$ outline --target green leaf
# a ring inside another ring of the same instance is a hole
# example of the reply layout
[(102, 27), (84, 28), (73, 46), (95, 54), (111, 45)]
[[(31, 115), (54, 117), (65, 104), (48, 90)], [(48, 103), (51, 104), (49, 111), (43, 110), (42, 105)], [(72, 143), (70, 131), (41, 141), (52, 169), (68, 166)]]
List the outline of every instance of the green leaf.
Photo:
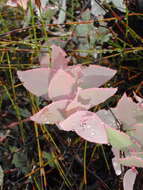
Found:
[(54, 159), (52, 154), (44, 151), (43, 153), (43, 157), (49, 162), (49, 166), (52, 166), (50, 167), (55, 168), (56, 165), (55, 164)]
[(107, 134), (109, 141), (109, 142), (112, 146), (116, 148), (121, 149), (125, 148), (133, 144), (132, 143), (132, 142), (129, 136), (124, 133), (120, 131), (115, 129), (108, 126), (109, 127), (106, 127)]
[(28, 173), (29, 171), (28, 164), (27, 166), (27, 162), (28, 158), (27, 160), (27, 154), (24, 152), (16, 152), (15, 154), (14, 152), (13, 161), (12, 159), (12, 164), (13, 164), (18, 168), (20, 168), (23, 173)]
[(131, 157), (127, 157), (125, 158), (119, 159), (120, 164), (125, 165), (123, 166), (134, 167), (132, 166), (137, 167), (142, 167), (143, 169), (143, 159), (142, 159), (139, 157), (133, 156), (129, 156)]
[(2, 190), (3, 185), (4, 173), (4, 172), (1, 166), (0, 167), (0, 186)]

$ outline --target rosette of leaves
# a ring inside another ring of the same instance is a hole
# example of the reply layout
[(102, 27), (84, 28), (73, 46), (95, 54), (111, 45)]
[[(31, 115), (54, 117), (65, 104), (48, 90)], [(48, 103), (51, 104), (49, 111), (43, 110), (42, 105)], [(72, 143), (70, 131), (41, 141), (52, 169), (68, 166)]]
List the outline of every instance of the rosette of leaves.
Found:
[(42, 96), (48, 100), (52, 100), (52, 103), (48, 105), (42, 109), (37, 113), (31, 117), (31, 120), (38, 122), (36, 123), (51, 124), (55, 124), (61, 129), (67, 131), (75, 131), (78, 135), (87, 140), (91, 142), (103, 144), (113, 144), (111, 145), (120, 149), (128, 146), (132, 144), (130, 137), (124, 133), (119, 131), (120, 130), (115, 129), (105, 122), (102, 121), (99, 116), (92, 112), (88, 111), (90, 108), (103, 102), (115, 93), (117, 89), (109, 88), (99, 88), (99, 86), (112, 77), (115, 73), (115, 71), (99, 66), (93, 65), (87, 66), (78, 65), (68, 66), (69, 58), (65, 58), (65, 52), (57, 46), (53, 45), (52, 48), (51, 57), (47, 54), (41, 60), (41, 68), (33, 69), (26, 71), (18, 71), (18, 75), (23, 84), (27, 89), (33, 93), (38, 96)]

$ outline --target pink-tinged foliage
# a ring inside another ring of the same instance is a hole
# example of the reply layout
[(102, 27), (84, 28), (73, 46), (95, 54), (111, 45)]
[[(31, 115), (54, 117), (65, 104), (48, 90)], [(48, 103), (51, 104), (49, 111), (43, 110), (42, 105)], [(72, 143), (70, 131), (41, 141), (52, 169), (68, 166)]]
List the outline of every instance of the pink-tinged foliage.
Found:
[(60, 128), (66, 131), (74, 131), (80, 136), (86, 140), (92, 142), (102, 144), (107, 144), (108, 142), (105, 127), (105, 125), (99, 117), (94, 113), (87, 111), (79, 111), (71, 115), (66, 119), (63, 121), (59, 123)]
[[(53, 122), (51, 123), (50, 116), (54, 117), (57, 117), (57, 115), (63, 115), (64, 113), (65, 118), (66, 118), (72, 114), (78, 111), (82, 110), (86, 110), (90, 108), (90, 104), (88, 103), (89, 101), (82, 99), (79, 102), (78, 100), (78, 96), (81, 90), (81, 88), (78, 88), (76, 96), (72, 99), (67, 98), (63, 100), (67, 102), (65, 107), (63, 104), (64, 107), (62, 108), (62, 114), (59, 110), (61, 110), (61, 108), (58, 108), (58, 110), (58, 114), (55, 110), (55, 109), (51, 111), (50, 110), (50, 114), (48, 114), (48, 111), (51, 106), (55, 106), (56, 110), (57, 108), (57, 107), (62, 100), (61, 101), (57, 101), (50, 104), (38, 112), (38, 113), (31, 117), (32, 120), (38, 122), (36, 123), (41, 123), (45, 124), (47, 122), (53, 124)], [(62, 121), (63, 118), (60, 117)], [(98, 103), (102, 103), (100, 102), (95, 102)], [(53, 113), (52, 115), (51, 113), (52, 111)], [(65, 87), (67, 87), (66, 84)], [(56, 95), (58, 94), (57, 92)], [(97, 89), (98, 91), (98, 88)], [(50, 94), (50, 91), (49, 92)], [(55, 116), (54, 115), (55, 113)]]
[[(26, 71), (18, 71), (18, 75), (23, 84), (29, 91), (38, 96), (42, 96), (47, 98), (47, 100), (49, 95), (52, 100), (57, 100), (59, 99), (75, 97), (76, 96), (76, 92), (74, 92), (75, 88), (77, 89), (83, 81), (82, 82), (82, 77), (85, 75), (88, 76), (88, 74), (86, 75), (86, 68), (88, 73), (90, 71), (92, 67), (87, 67), (80, 65), (66, 67), (69, 60), (68, 58), (65, 58), (66, 54), (61, 48), (55, 45), (52, 46), (51, 59), (49, 55), (44, 56), (41, 60), (41, 66), (46, 68), (33, 69)], [(92, 98), (91, 103), (94, 99), (93, 105), (98, 102), (98, 99), (102, 102), (110, 96), (113, 95), (113, 90), (115, 93), (115, 89), (102, 89), (99, 91), (104, 91), (100, 96), (97, 89), (95, 94), (93, 88)], [(101, 73), (102, 67), (100, 66), (93, 66), (94, 71), (95, 72), (91, 74), (96, 76), (96, 71)], [(103, 69), (104, 73), (107, 69), (107, 73), (114, 73), (116, 72), (109, 70), (111, 69), (104, 68)], [(87, 96), (89, 92), (90, 93), (91, 93), (91, 89), (87, 90)], [(95, 103), (95, 96), (97, 96), (96, 101)], [(94, 70), (95, 67), (99, 69)], [(47, 75), (47, 80), (46, 78)]]
[(8, 6), (16, 7), (19, 6), (23, 7), (23, 9), (27, 9), (27, 5), (29, 1), (30, 0), (8, 0), (7, 3)]
[(23, 84), (26, 89), (37, 96), (42, 96), (48, 93), (48, 88), (51, 74), (51, 70), (47, 68), (38, 68), (36, 69), (32, 69), (25, 71), (18, 71), (17, 73), (19, 78)]
[[(78, 135), (89, 141), (102, 144), (108, 144), (107, 136), (107, 132), (105, 127), (109, 127), (94, 113), (86, 111), (91, 107), (99, 104), (103, 102), (115, 93), (117, 89), (109, 88), (97, 88), (95, 87), (102, 84), (107, 80), (112, 77), (115, 71), (99, 66), (92, 66), (86, 67), (81, 65), (71, 66), (67, 65), (69, 60), (66, 56), (66, 53), (59, 47), (53, 44), (52, 48), (51, 55), (48, 54), (43, 56), (40, 60), (41, 68), (37, 69), (33, 69), (26, 71), (18, 71), (18, 78), (22, 81), (24, 86), (35, 95), (45, 97), (52, 100), (53, 102), (32, 116), (30, 119), (39, 123), (50, 124), (55, 124), (64, 130), (70, 131), (71, 130), (75, 131)], [(81, 89), (81, 84), (84, 85), (87, 81), (89, 84), (85, 86), (89, 88), (90, 84), (94, 78), (95, 81), (91, 84), (94, 88)]]
[(115, 88), (91, 88), (87, 89), (84, 89), (80, 91), (78, 99), (80, 102), (80, 99), (83, 99), (84, 101), (88, 101), (87, 102), (90, 106), (91, 107), (99, 104), (103, 102), (110, 97), (115, 93), (117, 89)]
[(109, 126), (107, 126), (106, 129), (109, 142), (112, 146), (118, 149), (122, 149), (131, 145), (132, 143), (132, 142), (129, 136), (123, 132), (120, 131), (113, 128)]
[(82, 81), (80, 86), (83, 88), (92, 88), (101, 86), (103, 84), (113, 77), (115, 75), (116, 71), (113, 70), (102, 66), (92, 65), (91, 65), (87, 67), (83, 67), (83, 72), (82, 70), (83, 76), (82, 74), (81, 81)]
[(132, 156), (128, 157), (119, 159), (119, 163), (125, 166), (131, 167), (135, 167), (133, 166), (138, 167), (143, 167), (143, 159), (139, 157), (135, 156)]
[(129, 98), (125, 95), (123, 95), (123, 96), (120, 100), (117, 106), (115, 106), (117, 107), (112, 109), (112, 110), (115, 115), (119, 120), (120, 121), (125, 125), (123, 126), (127, 129), (130, 129), (130, 126), (140, 122), (141, 121), (143, 121), (142, 115), (143, 109), (137, 104), (133, 102), (131, 98)]
[(49, 85), (48, 92), (50, 99), (55, 100), (63, 99), (67, 98), (68, 99), (72, 96), (73, 96), (75, 90), (75, 86), (76, 82), (74, 78), (68, 73), (61, 69), (59, 69), (56, 73), (51, 80), (50, 84)]
[(130, 135), (142, 145), (143, 145), (143, 123), (138, 123), (134, 125), (132, 125), (130, 126), (129, 131)]
[(66, 72), (67, 71), (76, 79), (78, 87), (79, 86), (80, 86), (82, 80), (81, 79), (83, 74), (82, 73), (84, 67), (80, 64), (77, 65), (69, 66), (66, 68)]
[(90, 107), (88, 103), (90, 101), (80, 100), (81, 101), (78, 100), (79, 94), (82, 89), (78, 87), (77, 92), (75, 97), (71, 100), (66, 109), (67, 116), (68, 116), (77, 111), (84, 110), (88, 110)]
[(68, 113), (69, 112), (73, 113), (73, 111), (75, 112), (77, 110), (88, 109), (103, 102), (110, 97), (116, 92), (116, 89), (111, 88), (105, 89), (107, 88), (98, 88), (84, 89), (78, 88), (78, 89), (77, 93), (75, 97), (67, 107), (66, 109)]
[(143, 158), (143, 152), (131, 152), (131, 155), (134, 156), (140, 157)]
[(67, 55), (64, 50), (59, 47), (60, 46), (52, 45), (51, 48), (51, 53), (47, 53), (41, 56), (40, 59), (40, 63), (41, 67), (48, 68), (48, 67), (53, 69), (57, 69), (55, 70), (62, 68), (62, 69), (66, 68), (69, 61), (69, 58), (67, 58)]
[(65, 113), (64, 111), (68, 103), (68, 100), (59, 100), (61, 101), (56, 101), (52, 103), (47, 106), (46, 106), (37, 113), (33, 115), (30, 119), (33, 121), (38, 122), (36, 123), (47, 124), (57, 124), (61, 121), (65, 119)]
[(124, 190), (133, 190), (134, 185), (137, 174), (137, 171), (132, 169), (128, 169), (130, 170), (127, 170), (124, 176), (123, 180), (123, 184)]

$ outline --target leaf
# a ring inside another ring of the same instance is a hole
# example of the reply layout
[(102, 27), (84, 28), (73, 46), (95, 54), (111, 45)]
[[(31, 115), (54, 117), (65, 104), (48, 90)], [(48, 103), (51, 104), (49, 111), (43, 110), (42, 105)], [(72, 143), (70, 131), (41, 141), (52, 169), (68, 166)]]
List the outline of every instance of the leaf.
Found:
[(56, 101), (52, 103), (47, 106), (46, 106), (37, 113), (35, 114), (31, 117), (29, 118), (33, 121), (38, 122), (36, 123), (49, 124), (56, 124), (61, 121), (65, 119), (64, 113), (64, 109), (65, 109), (69, 101), (67, 100), (59, 100), (61, 101)]
[(8, 0), (6, 4), (7, 5), (13, 7), (17, 7), (17, 5), (18, 5), (16, 1), (12, 0)]
[(55, 159), (53, 157), (52, 153), (49, 153), (44, 151), (43, 154), (43, 158), (45, 158), (47, 160), (50, 167), (55, 168), (56, 166), (55, 161), (54, 163)]
[(122, 173), (121, 168), (121, 164), (119, 162), (120, 155), (120, 151), (117, 149), (113, 147), (112, 146), (112, 151), (115, 157), (112, 159), (112, 163), (116, 174), (117, 176), (121, 174)]
[(1, 188), (0, 189), (2, 190), (3, 188), (4, 175), (4, 172), (0, 164), (0, 186)]
[(117, 7), (116, 8), (123, 12), (125, 12), (126, 11), (126, 7), (124, 1), (125, 0), (112, 0), (113, 4)]
[(124, 129), (130, 129), (130, 125), (131, 126), (137, 123), (143, 122), (143, 118), (142, 115), (143, 109), (137, 104), (133, 102), (131, 98), (129, 98), (125, 95), (122, 95), (124, 96), (120, 99), (118, 104), (116, 108), (112, 108), (112, 111), (120, 122), (124, 124), (123, 125)]
[(143, 123), (138, 123), (134, 125), (131, 125), (128, 132), (131, 136), (137, 140), (138, 140), (138, 141), (142, 146), (143, 144)]
[(106, 12), (105, 11), (99, 3), (93, 0), (91, 0), (91, 12), (94, 16), (99, 17), (97, 16), (105, 15)]
[[(93, 106), (97, 105), (103, 102), (108, 98), (115, 93), (116, 89), (97, 88), (85, 89), (78, 88), (78, 90), (75, 97), (69, 104), (66, 109), (67, 112), (69, 113), (73, 113), (73, 112), (86, 109), (86, 110)], [(104, 90), (104, 94), (103, 92)]]
[(83, 67), (81, 64), (77, 64), (77, 65), (68, 66), (66, 69), (66, 71), (67, 71), (77, 80), (77, 84), (80, 86), (81, 81), (82, 79), (81, 80), (82, 75)]
[(100, 110), (97, 112), (96, 113), (103, 121), (104, 122), (109, 125), (113, 128), (115, 128), (116, 129), (118, 125), (116, 124), (118, 124), (114, 116), (110, 110), (106, 110), (102, 109), (103, 110)]
[(56, 23), (61, 24), (63, 24), (65, 21), (66, 17), (66, 13), (67, 5), (66, 6), (67, 2), (66, 0), (60, 0), (60, 5), (61, 3), (58, 17), (58, 22)]
[(26, 71), (18, 71), (17, 74), (19, 78), (23, 84), (26, 89), (37, 96), (41, 96), (47, 94), (48, 94), (48, 87), (51, 75), (51, 70), (47, 68), (39, 68), (35, 69), (31, 69)]
[(30, 0), (9, 0), (7, 3), (7, 5), (14, 7), (17, 7), (18, 5), (22, 7), (22, 8), (26, 10), (27, 9), (27, 5), (29, 1)]
[(102, 144), (107, 144), (108, 142), (105, 127), (105, 125), (95, 113), (87, 111), (77, 111), (77, 112), (71, 115), (66, 119), (63, 121), (59, 123), (60, 128), (66, 131), (74, 131), (80, 136), (86, 140), (92, 142)]
[(118, 159), (117, 161), (115, 157), (114, 159), (113, 157), (112, 162), (116, 175), (118, 176), (122, 173), (121, 169), (121, 165), (119, 164)]
[(81, 76), (81, 81), (82, 81), (80, 86), (83, 88), (93, 88), (98, 87), (102, 85), (110, 79), (115, 75), (116, 71), (102, 66), (95, 65), (91, 65), (87, 67), (84, 67), (82, 72), (83, 74), (82, 78)]
[(125, 158), (119, 159), (120, 164), (125, 165), (123, 166), (134, 167), (143, 167), (143, 159), (139, 158), (141, 157), (133, 156), (129, 156), (131, 157), (127, 157)]
[(109, 142), (113, 147), (120, 149), (130, 146), (132, 143), (132, 142), (129, 136), (122, 132), (120, 132), (120, 131), (108, 126), (107, 125), (106, 129)]
[(16, 152), (15, 154), (14, 152), (12, 163), (13, 165), (14, 163), (15, 167), (20, 168), (22, 172), (26, 174), (27, 173), (29, 172), (29, 169), (27, 165), (27, 154), (24, 152)]
[(124, 190), (133, 190), (133, 188), (137, 174), (137, 171), (132, 170), (134, 169), (130, 169), (128, 170), (127, 170), (123, 178), (123, 184)]
[(115, 88), (88, 88), (90, 89), (85, 89), (81, 90), (79, 94), (78, 100), (79, 102), (81, 98), (82, 99), (81, 101), (85, 100), (89, 102), (88, 103), (90, 106), (91, 107), (99, 104), (103, 102), (110, 97), (115, 93), (117, 89)]
[(72, 97), (73, 94), (75, 89), (74, 89), (76, 81), (75, 80), (69, 73), (64, 71), (65, 70), (59, 69), (55, 74), (51, 80), (51, 82), (50, 82), (48, 91), (50, 99), (55, 100), (63, 99), (67, 99), (71, 97)]
[(90, 106), (89, 105), (87, 101), (82, 100), (78, 101), (78, 98), (80, 91), (83, 89), (79, 88), (78, 89), (76, 95), (67, 106), (66, 109), (67, 116), (68, 116), (77, 111), (84, 110), (88, 110)]
[(66, 68), (69, 61), (69, 58), (67, 58), (67, 55), (63, 49), (56, 45), (52, 45), (51, 47), (52, 51), (51, 49), (51, 54), (47, 53), (43, 53), (41, 57), (40, 58), (40, 63), (41, 67), (47, 68), (48, 67), (56, 70), (62, 68)]

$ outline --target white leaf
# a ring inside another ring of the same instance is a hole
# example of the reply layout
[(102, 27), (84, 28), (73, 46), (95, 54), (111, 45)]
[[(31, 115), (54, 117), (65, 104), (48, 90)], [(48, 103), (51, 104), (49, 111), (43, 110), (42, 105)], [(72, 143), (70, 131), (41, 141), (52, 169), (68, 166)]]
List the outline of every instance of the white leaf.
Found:
[(116, 174), (117, 176), (121, 174), (122, 173), (121, 168), (121, 164), (119, 163), (120, 155), (120, 151), (117, 149), (113, 147), (112, 146), (112, 151), (115, 157), (112, 159), (113, 166)]
[(114, 115), (110, 112), (112, 111), (101, 109), (103, 110), (100, 110), (97, 112), (96, 113), (105, 123), (111, 126), (111, 127), (116, 129), (118, 125), (117, 124), (117, 120), (116, 122)]

